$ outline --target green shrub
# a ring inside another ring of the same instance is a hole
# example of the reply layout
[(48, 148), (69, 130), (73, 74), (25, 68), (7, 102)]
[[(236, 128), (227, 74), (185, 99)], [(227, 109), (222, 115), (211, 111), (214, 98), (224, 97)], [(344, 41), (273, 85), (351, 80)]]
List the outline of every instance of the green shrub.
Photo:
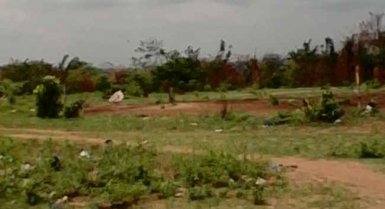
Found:
[(6, 97), (7, 100), (10, 105), (12, 105), (16, 103), (16, 100), (15, 95), (17, 92), (19, 88), (10, 80), (6, 79), (0, 82), (0, 98), (2, 97)]
[(216, 90), (218, 92), (226, 92), (232, 88), (231, 84), (228, 82), (224, 82), (220, 83), (220, 84)]
[(224, 153), (209, 152), (209, 154), (200, 156), (196, 156), (185, 159), (176, 159), (176, 168), (181, 175), (182, 180), (186, 183), (188, 187), (192, 187), (205, 185), (209, 185), (218, 188), (229, 187), (231, 180), (244, 186), (250, 186), (251, 181), (247, 182), (243, 179), (256, 179), (260, 176), (263, 176), (265, 171), (265, 163), (253, 162), (246, 159), (240, 160), (235, 156)]
[(361, 142), (360, 146), (360, 158), (384, 158), (385, 156), (385, 143), (383, 140), (379, 140), (377, 139), (375, 140), (370, 140), (363, 142)]
[(59, 80), (52, 76), (47, 76), (43, 78), (42, 84), (41, 84), (33, 91), (36, 95), (37, 115), (38, 117), (43, 118), (58, 118), (63, 106), (60, 100), (62, 94), (62, 90), (59, 83)]
[(199, 186), (191, 187), (189, 190), (189, 199), (194, 201), (197, 200), (201, 200), (209, 198), (213, 196), (213, 192), (210, 188), (210, 187), (206, 185), (204, 186)]
[(112, 85), (107, 76), (103, 76), (99, 77), (96, 84), (96, 88), (98, 91), (105, 92), (107, 90), (111, 89)]
[(255, 205), (262, 205), (266, 204), (265, 190), (265, 186), (263, 185), (257, 185), (253, 192), (254, 202)]
[(269, 98), (269, 103), (274, 106), (278, 106), (279, 105), (279, 101), (278, 98), (272, 95), (270, 95)]
[[(295, 124), (307, 122), (313, 122), (318, 121), (331, 123), (335, 122), (342, 117), (346, 113), (340, 107), (338, 102), (336, 101), (332, 92), (328, 90), (323, 92), (319, 101), (308, 101), (307, 99), (303, 99), (303, 107), (293, 112), (280, 112), (275, 116), (268, 119), (264, 120), (264, 126), (278, 125), (290, 123), (295, 123)], [(274, 103), (275, 99), (270, 96), (270, 98)]]
[(69, 107), (65, 107), (64, 114), (65, 118), (76, 118), (80, 117), (80, 113), (83, 108), (84, 100), (78, 100), (70, 105)]
[(170, 181), (166, 181), (166, 182), (161, 183), (160, 188), (161, 197), (164, 198), (168, 198), (173, 197), (176, 193), (176, 191), (178, 187), (176, 183)]
[(343, 143), (336, 144), (329, 154), (329, 156), (343, 158), (385, 158), (385, 143), (382, 139), (374, 138), (369, 138), (364, 141), (358, 142), (353, 143), (348, 145)]
[(318, 120), (329, 122), (333, 122), (340, 118), (344, 115), (344, 111), (339, 107), (338, 103), (334, 98), (334, 96), (332, 92), (328, 90), (327, 90), (322, 93), (321, 98), (320, 105), (316, 108), (318, 108)]
[(140, 85), (135, 81), (130, 81), (125, 87), (125, 92), (126, 94), (131, 96), (138, 97), (142, 96), (144, 92), (143, 91)]
[(372, 89), (378, 89), (382, 86), (380, 82), (376, 79), (374, 79), (369, 81), (368, 81), (364, 83), (364, 87), (365, 86), (367, 90)]

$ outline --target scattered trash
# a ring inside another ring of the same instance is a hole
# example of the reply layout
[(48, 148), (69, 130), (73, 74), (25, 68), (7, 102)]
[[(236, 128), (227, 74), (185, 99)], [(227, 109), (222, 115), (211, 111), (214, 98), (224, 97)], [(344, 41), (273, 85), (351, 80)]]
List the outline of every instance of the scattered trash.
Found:
[(280, 164), (276, 164), (274, 163), (269, 165), (269, 170), (275, 172), (281, 172), (282, 165)]
[(289, 170), (287, 169), (291, 170), (299, 168), (298, 167), (298, 165), (286, 165), (273, 163), (269, 165), (268, 169), (271, 171), (276, 172), (280, 172), (284, 170)]
[(175, 197), (178, 198), (180, 198), (186, 195), (188, 192), (185, 188), (178, 188), (176, 191)]
[(255, 184), (261, 186), (266, 185), (267, 181), (265, 179), (258, 177)]
[(35, 112), (37, 111), (33, 108), (29, 110), (31, 111), (29, 112)]
[(68, 201), (68, 197), (66, 196), (62, 197), (64, 198), (59, 199), (54, 203), (51, 205), (51, 209), (64, 209), (64, 206), (67, 201)]
[(32, 171), (32, 167), (30, 163), (26, 162), (25, 163), (21, 165), (21, 172), (25, 174), (27, 174), (31, 169)]
[(371, 116), (377, 113), (378, 111), (377, 105), (373, 100), (371, 101), (367, 104), (365, 108), (360, 111), (360, 115), (362, 116), (371, 115)]
[(80, 157), (85, 158), (90, 158), (90, 154), (89, 151), (88, 151), (84, 149), (82, 149), (79, 155)]
[(51, 165), (51, 168), (55, 171), (60, 171), (61, 169), (61, 163), (59, 157), (55, 156), (53, 156), (51, 162), (50, 167)]
[(232, 178), (229, 179), (229, 184), (234, 184), (235, 182), (236, 181)]
[(263, 124), (265, 128), (276, 125), (282, 125), (287, 123), (290, 122), (292, 115), (291, 113), (281, 112), (279, 112), (278, 115), (268, 119), (264, 120)]
[(124, 99), (124, 95), (122, 91), (120, 90), (116, 92), (109, 98), (108, 102), (109, 101), (111, 103), (119, 103), (123, 101)]
[(16, 113), (17, 111), (18, 110), (15, 109), (11, 110), (11, 113)]
[(198, 123), (190, 123), (191, 126), (198, 126)]
[(334, 124), (338, 124), (342, 123), (342, 119), (338, 119), (334, 121)]
[(49, 198), (51, 199), (55, 198), (54, 197), (57, 193), (54, 191), (53, 191), (49, 194)]
[(221, 129), (217, 129), (213, 131), (216, 133), (220, 133), (224, 131)]
[(252, 182), (254, 179), (246, 175), (242, 175), (244, 176), (241, 176), (241, 178), (244, 182), (249, 183), (247, 182)]

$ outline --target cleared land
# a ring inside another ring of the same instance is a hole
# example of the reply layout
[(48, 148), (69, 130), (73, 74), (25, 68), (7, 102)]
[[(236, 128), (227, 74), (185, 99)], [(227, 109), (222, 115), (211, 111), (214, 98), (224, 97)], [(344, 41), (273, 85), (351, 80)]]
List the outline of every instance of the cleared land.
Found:
[[(295, 165), (297, 168), (287, 170), (284, 174), (288, 177), (289, 187), (280, 192), (269, 196), (268, 205), (256, 206), (235, 198), (230, 198), (221, 200), (197, 201), (190, 202), (184, 199), (166, 200), (149, 199), (141, 202), (134, 207), (143, 208), (224, 208), (314, 208), (366, 208), (381, 209), (385, 207), (385, 189), (384, 158), (371, 159), (360, 157), (356, 150), (363, 142), (384, 140), (385, 130), (385, 118), (381, 115), (368, 118), (358, 118), (348, 114), (341, 125), (315, 123), (303, 125), (292, 124), (267, 128), (262, 127), (263, 119), (280, 111), (290, 111), (296, 109), (295, 104), (300, 104), (300, 98), (304, 95), (315, 96), (319, 93), (312, 90), (283, 91), (256, 94), (244, 93), (230, 93), (226, 95), (234, 117), (228, 120), (220, 120), (219, 113), (224, 101), (213, 101), (221, 98), (219, 93), (212, 93), (205, 95), (181, 95), (176, 97), (184, 101), (176, 105), (154, 104), (161, 96), (155, 96), (149, 99), (129, 100), (119, 105), (109, 105), (99, 100), (89, 100), (84, 117), (77, 120), (41, 120), (33, 116), (33, 98), (19, 98), (23, 103), (15, 107), (1, 106), (0, 123), (0, 135), (4, 141), (11, 137), (22, 146), (29, 146), (28, 150), (38, 150), (49, 137), (59, 147), (67, 141), (79, 149), (84, 147), (92, 150), (103, 145), (106, 139), (111, 139), (116, 144), (135, 144), (145, 142), (156, 147), (162, 155), (205, 153), (205, 150), (220, 150), (240, 156), (245, 155), (252, 159), (270, 159), (274, 163), (286, 165)], [(375, 98), (381, 112), (385, 110), (385, 93), (377, 91), (361, 95), (361, 99), (363, 103)], [(351, 110), (357, 105), (358, 100), (355, 95), (348, 95), (344, 89), (337, 95), (340, 100), (350, 99), (343, 108)], [(91, 201), (90, 197), (73, 197), (70, 204), (77, 208), (88, 207), (87, 203)], [(268, 101), (268, 94), (274, 94), (280, 101), (279, 106), (272, 106)], [(97, 95), (85, 95), (90, 99)], [(201, 100), (208, 95), (209, 99)]]

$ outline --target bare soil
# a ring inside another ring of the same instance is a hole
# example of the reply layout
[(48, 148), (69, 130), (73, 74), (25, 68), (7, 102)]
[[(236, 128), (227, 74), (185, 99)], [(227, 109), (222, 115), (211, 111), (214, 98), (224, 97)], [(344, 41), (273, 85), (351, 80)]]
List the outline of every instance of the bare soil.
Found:
[[(103, 114), (122, 115), (140, 115), (145, 116), (168, 115), (184, 114), (189, 115), (202, 115), (216, 113), (222, 109), (225, 102), (223, 101), (200, 101), (196, 102), (179, 102), (175, 105), (171, 104), (141, 104), (137, 105), (129, 104), (115, 104), (99, 106), (89, 106), (83, 111), (87, 115)], [(273, 114), (280, 111), (292, 111), (301, 106), (301, 99), (297, 99), (295, 102), (296, 106), (289, 102), (290, 97), (286, 96), (279, 96), (280, 103), (276, 106), (271, 105), (267, 99), (248, 99), (231, 101), (227, 101), (229, 109), (235, 111), (249, 112), (250, 114), (264, 116)], [(372, 99), (376, 102), (380, 110), (385, 110), (385, 92), (381, 92), (379, 93), (375, 93), (367, 94), (363, 93), (359, 95), (338, 95), (336, 96), (339, 100), (344, 101), (343, 106), (348, 107), (356, 107), (360, 103), (363, 107)]]
[(272, 161), (285, 165), (295, 165), (299, 167), (293, 172), (289, 174), (291, 181), (300, 184), (309, 180), (313, 180), (323, 182), (335, 182), (344, 184), (350, 186), (351, 191), (357, 195), (361, 199), (372, 202), (368, 209), (385, 209), (385, 175), (374, 171), (370, 168), (362, 163), (349, 161), (323, 160), (312, 160), (294, 157), (286, 157), (284, 158), (276, 158)]

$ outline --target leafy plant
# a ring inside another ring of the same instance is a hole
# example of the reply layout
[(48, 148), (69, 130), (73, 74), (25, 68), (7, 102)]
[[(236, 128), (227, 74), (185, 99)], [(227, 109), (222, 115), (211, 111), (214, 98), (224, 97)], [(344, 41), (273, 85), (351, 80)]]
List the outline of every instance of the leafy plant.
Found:
[(62, 93), (59, 82), (55, 77), (51, 76), (47, 76), (43, 78), (42, 84), (38, 85), (34, 92), (36, 96), (37, 116), (41, 118), (58, 118), (63, 105), (62, 104), (60, 100)]
[(162, 183), (161, 182), (160, 189), (161, 197), (164, 198), (168, 198), (173, 197), (176, 193), (176, 191), (178, 187), (176, 183), (175, 182), (167, 181)]
[(262, 205), (266, 204), (265, 190), (265, 186), (263, 185), (257, 185), (253, 192), (254, 202), (255, 205)]
[(140, 85), (135, 81), (130, 81), (125, 87), (125, 93), (128, 95), (132, 96), (139, 97), (143, 95), (143, 91)]
[(70, 105), (69, 107), (65, 107), (64, 114), (65, 118), (76, 118), (80, 117), (80, 112), (83, 108), (83, 106), (85, 102), (84, 100), (78, 100)]
[(269, 101), (271, 105), (275, 106), (279, 105), (279, 101), (278, 98), (272, 95), (269, 96)]
[(206, 185), (204, 186), (199, 186), (191, 187), (189, 190), (189, 196), (190, 200), (201, 200), (209, 198), (213, 196), (213, 192), (210, 188), (210, 187)]

